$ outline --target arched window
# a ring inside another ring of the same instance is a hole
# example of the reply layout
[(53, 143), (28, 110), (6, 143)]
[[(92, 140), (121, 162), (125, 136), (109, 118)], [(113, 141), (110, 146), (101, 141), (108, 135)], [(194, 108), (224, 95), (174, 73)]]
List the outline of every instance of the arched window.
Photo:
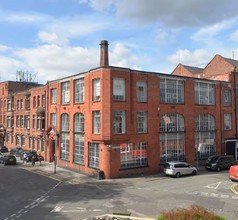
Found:
[(205, 159), (215, 154), (216, 150), (215, 145), (215, 120), (213, 116), (209, 114), (201, 114), (196, 117), (196, 122), (195, 120), (196, 126), (196, 138), (195, 142), (196, 152), (196, 158), (199, 159)]
[(74, 115), (74, 162), (77, 163), (84, 165), (84, 116), (82, 113), (78, 113)]
[(69, 115), (65, 113), (61, 115), (61, 137), (60, 154), (60, 158), (64, 160), (69, 160), (69, 146), (70, 142), (69, 135)]
[(182, 115), (175, 113), (173, 113), (163, 114), (160, 120), (160, 162), (163, 163), (173, 160), (180, 161), (184, 161), (185, 159), (185, 144), (184, 123), (184, 119)]

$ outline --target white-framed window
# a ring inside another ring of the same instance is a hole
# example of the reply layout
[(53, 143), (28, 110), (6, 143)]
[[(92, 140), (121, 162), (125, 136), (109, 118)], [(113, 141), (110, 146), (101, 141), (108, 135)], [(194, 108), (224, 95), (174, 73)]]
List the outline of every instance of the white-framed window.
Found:
[(41, 152), (44, 152), (45, 150), (45, 139), (43, 137), (41, 140)]
[(16, 135), (16, 145), (19, 146), (20, 146), (20, 135)]
[(54, 89), (51, 89), (51, 103), (54, 104), (57, 102), (57, 92), (56, 88), (52, 88)]
[(80, 78), (82, 79), (76, 79), (74, 82), (74, 102), (77, 103), (83, 103), (84, 101), (84, 78)]
[(76, 113), (74, 117), (74, 130), (75, 132), (84, 133), (84, 114), (80, 113)]
[(113, 99), (116, 100), (124, 101), (125, 99), (125, 79), (121, 78), (113, 78)]
[(114, 111), (113, 116), (113, 133), (116, 134), (125, 134), (126, 132), (126, 112), (124, 111)]
[(65, 113), (61, 115), (61, 139), (60, 154), (60, 158), (63, 160), (69, 160), (69, 151), (70, 141), (69, 137), (70, 132), (69, 127), (69, 115)]
[(39, 136), (37, 139), (37, 150), (38, 152), (41, 148), (41, 140)]
[(147, 131), (147, 112), (145, 112), (139, 111), (141, 112), (137, 112), (137, 133), (146, 133)]
[(30, 129), (30, 116), (28, 116), (30, 115), (26, 116), (26, 128), (29, 129)]
[(147, 102), (147, 81), (143, 80), (139, 80), (141, 81), (137, 81), (137, 102)]
[(160, 102), (163, 103), (171, 103), (180, 104), (184, 103), (184, 82), (183, 80), (167, 78), (160, 78)]
[(77, 163), (84, 165), (84, 115), (81, 113), (76, 113), (74, 117), (74, 162)]
[(231, 130), (232, 128), (232, 114), (230, 113), (225, 113), (224, 116), (224, 130)]
[(94, 111), (93, 114), (93, 133), (95, 134), (99, 134), (100, 132), (100, 111)]
[(182, 115), (175, 113), (169, 113), (162, 115), (160, 119), (160, 163), (165, 163), (165, 162), (174, 160), (175, 161), (184, 161), (185, 159), (185, 137), (184, 118)]
[(138, 143), (123, 143), (119, 145), (120, 151), (120, 165), (121, 169), (125, 169), (139, 167), (144, 167), (148, 165), (147, 152), (148, 144), (145, 142), (140, 142)]
[(56, 126), (56, 119), (57, 121), (56, 117), (56, 113), (51, 113), (50, 116), (50, 124)]
[(89, 143), (89, 167), (94, 168), (99, 168), (99, 144), (97, 143)]
[(224, 106), (231, 106), (231, 91), (229, 90), (224, 90)]
[(7, 116), (7, 127), (10, 128), (12, 127), (12, 117), (11, 116)]
[(42, 107), (45, 107), (46, 105), (46, 99), (45, 95), (42, 95)]
[(196, 125), (195, 138), (195, 144), (196, 158), (201, 159), (205, 159), (216, 154), (215, 141), (215, 119), (212, 115), (208, 114), (201, 114), (197, 116), (195, 121)]
[(210, 83), (201, 82), (197, 81), (196, 83), (195, 81), (195, 104), (208, 105), (213, 105), (215, 104), (214, 93), (214, 84)]
[(70, 82), (68, 81), (66, 82), (62, 82), (61, 87), (62, 91), (61, 95), (62, 99), (62, 104), (69, 104), (70, 102)]
[(99, 101), (100, 99), (100, 79), (94, 79), (93, 82), (93, 101)]

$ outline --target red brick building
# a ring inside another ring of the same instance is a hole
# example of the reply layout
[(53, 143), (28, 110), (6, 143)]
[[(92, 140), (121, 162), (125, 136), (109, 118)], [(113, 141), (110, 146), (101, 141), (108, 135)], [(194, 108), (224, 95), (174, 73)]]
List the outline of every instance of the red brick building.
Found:
[[(14, 91), (13, 127), (6, 130), (6, 137), (13, 137), (11, 141), (7, 138), (3, 141), (7, 147), (21, 146), (27, 149), (34, 149), (40, 152), (47, 161), (52, 161), (56, 151), (57, 165), (68, 167), (77, 171), (96, 176), (99, 171), (103, 171), (105, 178), (116, 178), (131, 175), (161, 172), (164, 162), (171, 160), (177, 160), (186, 161), (198, 166), (202, 166), (206, 158), (211, 155), (225, 153), (232, 153), (238, 160), (238, 153), (236, 145), (237, 137), (237, 96), (235, 92), (238, 82), (234, 68), (235, 62), (217, 55), (204, 69), (185, 66), (181, 64), (177, 66), (171, 75), (159, 73), (133, 70), (128, 68), (113, 67), (109, 65), (108, 42), (103, 40), (101, 44), (100, 66), (92, 70), (49, 82), (45, 85), (21, 91)], [(6, 129), (6, 106), (2, 105), (0, 122)], [(3, 102), (8, 100), (7, 86), (5, 93), (0, 97)], [(21, 106), (21, 99), (25, 109), (17, 106)], [(4, 84), (0, 82), (0, 91)], [(222, 70), (218, 74), (217, 69)]]

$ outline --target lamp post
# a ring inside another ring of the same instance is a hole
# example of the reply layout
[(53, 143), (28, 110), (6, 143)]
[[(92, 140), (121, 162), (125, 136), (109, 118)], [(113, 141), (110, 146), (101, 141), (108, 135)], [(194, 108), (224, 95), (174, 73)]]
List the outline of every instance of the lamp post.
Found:
[(55, 135), (55, 139), (54, 144), (55, 142), (54, 147), (54, 173), (56, 173), (57, 157), (57, 153), (56, 155), (57, 149), (57, 134)]

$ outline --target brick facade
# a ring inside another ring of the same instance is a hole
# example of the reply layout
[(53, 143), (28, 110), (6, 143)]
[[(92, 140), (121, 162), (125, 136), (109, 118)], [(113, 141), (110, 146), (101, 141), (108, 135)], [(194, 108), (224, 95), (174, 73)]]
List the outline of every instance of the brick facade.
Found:
[[(10, 96), (8, 92), (10, 87), (9, 81), (0, 83), (1, 115), (0, 122), (6, 129), (5, 145), (10, 148), (20, 146), (26, 149), (33, 149), (41, 153), (47, 161), (53, 161), (55, 146), (56, 148), (57, 165), (64, 166), (89, 175), (97, 176), (99, 170), (103, 171), (105, 178), (115, 178), (141, 174), (161, 172), (163, 168), (162, 151), (164, 144), (167, 149), (169, 145), (178, 158), (181, 151), (183, 159), (192, 164), (197, 165), (196, 152), (198, 148), (199, 139), (196, 135), (206, 135), (205, 131), (199, 133), (197, 121), (205, 115), (214, 118), (215, 128), (209, 134), (215, 134), (214, 138), (205, 139), (214, 145), (216, 154), (227, 153), (227, 140), (237, 140), (236, 97), (234, 89), (238, 83), (236, 73), (231, 71), (232, 65), (218, 55), (210, 62), (199, 77), (194, 77), (194, 72), (189, 73), (189, 69), (180, 66), (176, 68), (172, 75), (134, 70), (124, 68), (108, 66), (107, 43), (103, 41), (104, 45), (101, 50), (100, 67), (78, 74), (48, 82), (44, 85), (39, 85), (33, 88), (26, 88), (21, 91), (16, 89)], [(214, 104), (196, 104), (195, 89), (199, 84), (214, 89)], [(167, 96), (160, 91), (164, 81), (168, 83), (183, 83), (182, 95), (175, 94), (170, 86), (170, 93), (176, 97), (169, 97), (172, 101), (163, 101), (161, 97)], [(183, 121), (180, 130), (163, 130), (163, 120), (168, 120), (165, 124), (166, 129), (170, 129), (167, 125), (175, 126), (170, 122), (175, 115)], [(83, 78), (83, 88), (84, 100), (79, 102), (74, 99), (78, 90), (75, 86), (75, 81)], [(145, 82), (147, 99), (143, 101), (138, 101), (138, 82)], [(75, 118), (79, 115), (84, 117), (84, 132), (79, 131), (75, 125)], [(30, 127), (26, 127), (26, 122), (18, 124), (16, 119), (19, 115), (24, 118), (30, 117)], [(7, 102), (14, 96), (14, 111), (7, 111)], [(223, 75), (227, 76), (223, 81), (204, 79), (218, 77), (215, 73), (220, 68), (219, 76)], [(100, 115), (100, 123), (99, 132), (95, 132), (96, 121), (95, 112)], [(171, 143), (170, 139), (177, 136), (182, 143), (177, 144), (177, 151), (174, 152), (176, 141)], [(146, 114), (146, 120), (140, 124), (138, 120), (138, 113)], [(13, 127), (7, 125), (7, 115), (13, 116)], [(225, 105), (224, 93), (230, 94), (230, 104)], [(224, 120), (225, 114), (231, 124), (225, 129)], [(53, 128), (56, 139), (52, 139), (47, 136)], [(116, 99), (113, 95), (115, 91), (125, 97)], [(26, 109), (26, 99), (30, 99), (30, 108)], [(145, 126), (146, 130), (142, 132), (138, 130), (138, 126)], [(185, 99), (178, 103), (174, 102), (180, 96)], [(98, 91), (100, 96), (97, 100), (92, 99)], [(84, 147), (80, 148), (78, 140), (83, 140)], [(100, 83), (98, 88), (94, 84), (98, 79)], [(204, 164), (204, 159), (200, 159), (198, 165)], [(113, 84), (119, 81), (119, 89)], [(21, 100), (23, 104), (21, 108), (17, 107)], [(118, 122), (121, 128), (115, 131)], [(178, 68), (182, 67), (183, 71), (177, 72)], [(66, 117), (69, 121), (64, 121), (62, 117)], [(168, 155), (171, 151), (167, 150), (165, 157)], [(117, 113), (122, 114), (115, 119)], [(17, 86), (22, 82), (15, 82)], [(84, 153), (78, 152), (79, 148)], [(22, 139), (25, 145), (21, 144)]]

